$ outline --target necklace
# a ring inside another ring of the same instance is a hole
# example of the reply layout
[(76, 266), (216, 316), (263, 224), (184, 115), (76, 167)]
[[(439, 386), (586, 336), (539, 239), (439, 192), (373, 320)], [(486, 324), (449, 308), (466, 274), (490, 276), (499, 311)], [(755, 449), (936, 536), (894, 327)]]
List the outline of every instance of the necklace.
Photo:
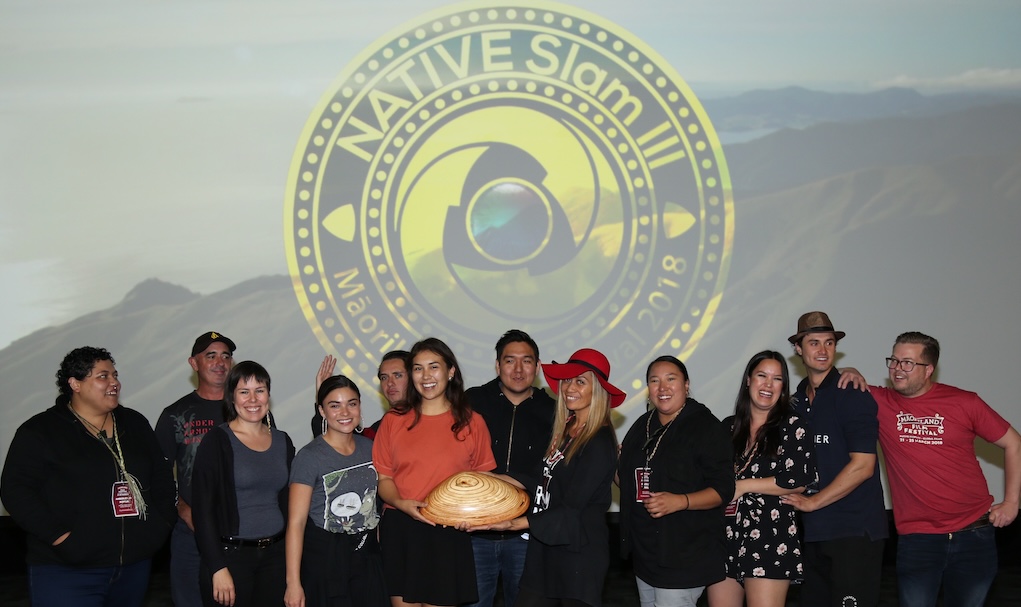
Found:
[[(575, 420), (574, 413), (567, 419), (563, 433), (558, 436), (556, 442), (552, 443), (547, 453), (547, 457), (551, 457), (559, 453), (564, 454), (576, 437), (572, 433), (573, 427), (567, 429), (566, 425)], [(578, 434), (583, 429), (585, 424), (581, 424), (578, 430)]]
[[(680, 414), (680, 409), (669, 421), (666, 425), (660, 427), (654, 435), (650, 435), (651, 420), (656, 411), (651, 411), (647, 417), (646, 428), (646, 438), (645, 449), (647, 453), (646, 462), (646, 467), (648, 467), (651, 460), (655, 455), (661, 442), (667, 431)], [(657, 439), (651, 453), (649, 453), (648, 447), (654, 437)]]
[(78, 413), (69, 403), (68, 406), (77, 419), (89, 428), (94, 436), (99, 439), (104, 440), (108, 438), (105, 431), (106, 422), (110, 419), (111, 413), (109, 412), (105, 415), (103, 423), (101, 427), (97, 427)]
[(118, 468), (119, 480), (125, 482), (137, 506), (140, 519), (145, 521), (147, 506), (142, 495), (138, 479), (127, 471), (122, 449), (119, 440), (119, 436), (116, 429), (116, 417), (111, 411), (106, 414), (112, 422), (112, 439), (108, 438), (103, 430), (97, 428), (82, 416), (68, 403), (68, 408), (81, 423), (96, 431), (95, 438), (104, 445), (113, 457)]
[(740, 480), (742, 475), (756, 455), (759, 444), (755, 443), (750, 450), (746, 448), (736, 459), (734, 464), (735, 474), (735, 479)]

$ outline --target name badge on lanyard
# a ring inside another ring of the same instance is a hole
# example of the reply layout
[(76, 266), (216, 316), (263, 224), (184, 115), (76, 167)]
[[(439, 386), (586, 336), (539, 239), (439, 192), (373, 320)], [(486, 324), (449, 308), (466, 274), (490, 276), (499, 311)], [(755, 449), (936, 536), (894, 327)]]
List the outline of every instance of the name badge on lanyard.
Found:
[(127, 482), (123, 481), (118, 481), (113, 484), (112, 491), (112, 504), (115, 517), (123, 517), (138, 516), (139, 512), (138, 507)]
[(725, 509), (724, 513), (726, 517), (736, 517), (738, 505), (738, 500), (736, 499), (728, 503)]
[(636, 502), (641, 503), (646, 499), (651, 497), (650, 483), (651, 471), (652, 470), (648, 467), (635, 468)]

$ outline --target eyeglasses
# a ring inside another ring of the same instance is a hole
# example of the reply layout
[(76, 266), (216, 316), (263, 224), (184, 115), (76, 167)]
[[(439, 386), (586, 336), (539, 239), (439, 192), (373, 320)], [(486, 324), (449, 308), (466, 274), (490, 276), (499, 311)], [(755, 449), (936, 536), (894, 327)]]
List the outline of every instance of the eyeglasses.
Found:
[(917, 366), (932, 366), (927, 363), (919, 363), (909, 360), (903, 360), (891, 357), (885, 358), (888, 369), (895, 369), (899, 367), (902, 370), (909, 373)]

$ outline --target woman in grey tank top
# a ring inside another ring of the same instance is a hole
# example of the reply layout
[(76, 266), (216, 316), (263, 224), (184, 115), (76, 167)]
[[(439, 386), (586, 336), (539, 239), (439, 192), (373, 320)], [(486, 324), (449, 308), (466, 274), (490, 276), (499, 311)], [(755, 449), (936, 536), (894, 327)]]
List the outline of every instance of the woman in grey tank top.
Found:
[(217, 427), (204, 436), (197, 452), (193, 472), (193, 516), (196, 539), (201, 557), (200, 585), (204, 604), (209, 607), (279, 606), (283, 601), (285, 585), (284, 534), (287, 500), (287, 481), (295, 447), (286, 433), (271, 427), (269, 415), (270, 376), (259, 363), (245, 361), (235, 365), (228, 375), (225, 397), (227, 423)]

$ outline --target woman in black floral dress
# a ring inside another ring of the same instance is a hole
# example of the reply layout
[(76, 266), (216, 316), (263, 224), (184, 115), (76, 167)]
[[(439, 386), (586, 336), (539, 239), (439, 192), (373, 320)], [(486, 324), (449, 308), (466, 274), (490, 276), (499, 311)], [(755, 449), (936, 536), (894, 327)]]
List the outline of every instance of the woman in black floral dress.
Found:
[(793, 508), (780, 502), (780, 495), (802, 492), (815, 476), (810, 438), (803, 421), (794, 414), (789, 401), (789, 373), (783, 354), (772, 351), (764, 351), (753, 356), (746, 366), (735, 408), (735, 415), (724, 420), (724, 425), (732, 429), (736, 485), (735, 498), (727, 510), (727, 533), (728, 545), (727, 578), (709, 588), (708, 596), (711, 607), (740, 607), (746, 598), (749, 607), (784, 606), (790, 582), (802, 578), (802, 565), (797, 516)]

